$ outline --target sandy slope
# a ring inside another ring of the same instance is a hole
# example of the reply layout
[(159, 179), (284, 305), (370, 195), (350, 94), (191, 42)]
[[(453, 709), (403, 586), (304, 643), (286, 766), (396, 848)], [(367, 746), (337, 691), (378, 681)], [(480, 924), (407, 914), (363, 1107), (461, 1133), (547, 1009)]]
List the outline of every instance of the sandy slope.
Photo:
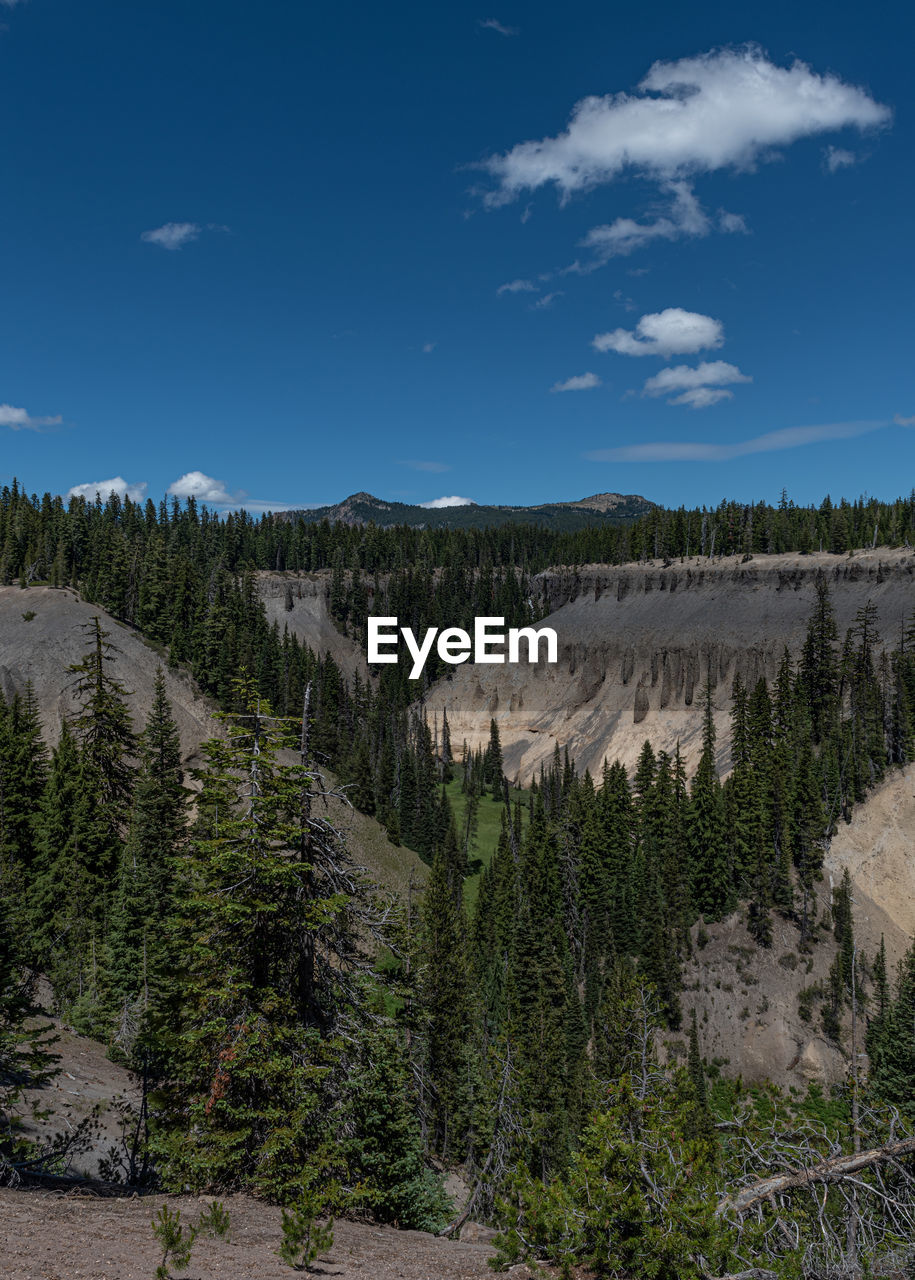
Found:
[[(0, 688), (7, 696), (24, 690), (27, 679), (32, 678), (47, 739), (56, 744), (62, 718), (72, 713), (75, 706), (72, 691), (74, 678), (67, 670), (68, 665), (79, 661), (89, 646), (86, 627), (97, 614), (117, 651), (113, 673), (130, 692), (127, 701), (137, 730), (144, 728), (147, 710), (151, 703), (157, 665), (163, 664), (168, 695), (178, 727), (185, 758), (196, 759), (198, 744), (213, 733), (212, 704), (200, 694), (189, 677), (165, 666), (165, 660), (134, 631), (118, 623), (98, 607), (82, 602), (74, 591), (41, 587), (21, 588), (0, 586)], [(35, 616), (27, 621), (22, 615), (30, 613)]]
[(526, 780), (551, 758), (556, 745), (568, 748), (580, 767), (599, 773), (605, 758), (633, 766), (646, 737), (659, 749), (674, 750), (678, 739), (691, 771), (700, 751), (701, 691), (710, 672), (719, 733), (719, 767), (728, 768), (730, 693), (736, 674), (751, 685), (762, 676), (773, 679), (786, 646), (797, 654), (814, 603), (816, 574), (823, 571), (829, 581), (840, 637), (868, 599), (878, 606), (881, 632), (895, 641), (902, 617), (911, 615), (915, 597), (915, 555), (908, 551), (883, 549), (848, 557), (829, 555), (758, 556), (744, 564), (737, 560), (622, 566), (586, 566), (577, 570), (549, 570), (537, 578), (538, 588), (553, 611), (543, 624), (556, 629), (560, 650), (557, 666), (463, 666), (432, 690), (426, 702), (430, 712), (447, 710), (454, 744), (485, 745), (491, 717), (499, 724), (507, 770)]
[[(151, 1228), (151, 1220), (163, 1202), (180, 1211), (183, 1222), (194, 1223), (210, 1201), (188, 1197), (105, 1199), (0, 1189), (0, 1274), (4, 1280), (150, 1280), (161, 1260)], [(338, 1220), (331, 1248), (315, 1263), (312, 1273), (344, 1280), (482, 1280), (493, 1275), (487, 1264), (493, 1247), (481, 1241), (447, 1241), (424, 1233)], [(282, 1237), (280, 1210), (238, 1194), (223, 1199), (231, 1220), (229, 1240), (201, 1238), (194, 1247), (189, 1270), (180, 1274), (191, 1280), (283, 1280), (296, 1274), (274, 1254)], [(523, 1265), (508, 1272), (519, 1280), (532, 1274)]]
[[(220, 731), (214, 716), (215, 704), (200, 693), (190, 676), (167, 666), (163, 657), (134, 631), (118, 623), (98, 607), (84, 603), (74, 591), (39, 587), (0, 587), (0, 691), (8, 697), (24, 691), (29, 677), (33, 682), (47, 741), (53, 744), (58, 740), (62, 718), (74, 712), (73, 679), (66, 667), (80, 660), (87, 648), (85, 626), (97, 615), (117, 650), (113, 673), (130, 692), (127, 700), (137, 731), (142, 730), (152, 698), (156, 667), (163, 665), (167, 691), (179, 731), (185, 762), (189, 769), (201, 764), (199, 744)], [(384, 886), (403, 892), (411, 879), (423, 884), (428, 870), (413, 852), (392, 845), (377, 822), (332, 798), (328, 803), (328, 816), (348, 836), (356, 861), (365, 864)], [(28, 622), (22, 615), (35, 614)]]

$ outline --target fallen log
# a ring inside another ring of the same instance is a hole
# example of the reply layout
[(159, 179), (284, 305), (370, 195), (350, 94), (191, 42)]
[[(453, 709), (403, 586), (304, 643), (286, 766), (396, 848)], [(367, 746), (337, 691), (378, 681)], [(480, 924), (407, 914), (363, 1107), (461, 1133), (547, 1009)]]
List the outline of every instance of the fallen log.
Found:
[(915, 1137), (908, 1138), (865, 1151), (830, 1158), (814, 1165), (761, 1179), (725, 1196), (716, 1207), (716, 1214), (720, 1215), (731, 1210), (742, 1216), (759, 1205), (763, 1201), (809, 1184), (834, 1182), (877, 1164), (915, 1153)]

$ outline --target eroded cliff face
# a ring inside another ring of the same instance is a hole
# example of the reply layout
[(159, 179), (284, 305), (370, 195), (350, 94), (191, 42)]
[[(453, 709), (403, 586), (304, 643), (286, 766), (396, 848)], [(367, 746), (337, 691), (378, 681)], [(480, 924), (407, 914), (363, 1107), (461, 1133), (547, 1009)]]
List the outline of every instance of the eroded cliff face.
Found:
[(829, 555), (757, 557), (750, 561), (698, 561), (546, 571), (535, 580), (535, 589), (551, 611), (544, 624), (555, 628), (559, 641), (558, 665), (461, 667), (434, 688), (426, 700), (430, 714), (447, 712), (455, 747), (485, 745), (491, 717), (499, 724), (507, 771), (526, 782), (553, 753), (555, 746), (568, 749), (580, 768), (599, 772), (605, 759), (633, 766), (646, 737), (656, 749), (674, 750), (678, 740), (689, 770), (694, 766), (700, 749), (701, 695), (707, 678), (711, 679), (719, 740), (719, 769), (728, 769), (730, 695), (736, 675), (751, 687), (761, 676), (773, 680), (785, 649), (798, 654), (814, 602), (816, 577), (823, 573), (830, 586), (840, 637), (868, 599), (878, 606), (881, 633), (892, 643), (915, 605), (915, 553), (882, 549), (849, 557)]

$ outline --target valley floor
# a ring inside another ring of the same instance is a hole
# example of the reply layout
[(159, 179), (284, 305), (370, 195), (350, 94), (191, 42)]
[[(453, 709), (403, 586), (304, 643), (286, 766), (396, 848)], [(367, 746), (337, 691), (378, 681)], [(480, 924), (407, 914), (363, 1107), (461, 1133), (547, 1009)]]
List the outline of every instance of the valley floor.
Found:
[[(151, 1280), (161, 1257), (149, 1223), (163, 1202), (182, 1211), (182, 1221), (195, 1222), (204, 1203), (193, 1198), (157, 1196), (109, 1199), (26, 1190), (0, 1189), (0, 1274), (4, 1280)], [(311, 1274), (348, 1280), (480, 1280), (493, 1274), (486, 1262), (494, 1250), (483, 1241), (449, 1241), (419, 1232), (338, 1220), (333, 1247), (315, 1263)], [(224, 1200), (232, 1221), (229, 1241), (200, 1238), (195, 1245), (189, 1269), (180, 1276), (185, 1280), (283, 1280), (296, 1274), (274, 1255), (281, 1238), (280, 1210), (239, 1194)], [(521, 1265), (507, 1274), (521, 1280), (533, 1274)]]

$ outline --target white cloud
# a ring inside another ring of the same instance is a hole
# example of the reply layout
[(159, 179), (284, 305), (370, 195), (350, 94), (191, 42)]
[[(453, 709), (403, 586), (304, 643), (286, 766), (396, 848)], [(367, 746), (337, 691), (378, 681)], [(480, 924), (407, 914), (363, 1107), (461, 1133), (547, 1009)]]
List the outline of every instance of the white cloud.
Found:
[(555, 291), (546, 294), (541, 297), (535, 302), (531, 304), (531, 309), (546, 309), (552, 306), (553, 302), (558, 298), (563, 296), (563, 291)]
[(501, 285), (497, 290), (497, 295), (525, 292), (538, 292), (539, 286), (530, 280), (526, 279), (517, 279)]
[(830, 145), (824, 151), (824, 165), (831, 174), (842, 168), (853, 166), (857, 163), (858, 157), (851, 151)]
[(657, 355), (666, 358), (672, 355), (693, 354), (705, 349), (720, 347), (725, 339), (721, 322), (709, 316), (675, 307), (642, 316), (633, 331), (619, 328), (611, 332), (596, 335), (591, 344), (599, 352), (612, 351), (622, 355), (635, 356)]
[(187, 222), (169, 222), (153, 230), (148, 230), (141, 233), (140, 239), (145, 242), (157, 245), (169, 251), (176, 251), (186, 244), (198, 238), (201, 228), (198, 224)]
[(896, 414), (893, 420), (894, 424), (905, 427), (915, 427), (915, 416), (909, 417), (905, 417), (899, 414)]
[(656, 442), (592, 451), (585, 455), (589, 460), (618, 462), (723, 461), (750, 455), (779, 451), (832, 440), (853, 438), (889, 426), (886, 420), (874, 421), (861, 421), (786, 428), (743, 441), (722, 444), (697, 442)]
[(718, 229), (727, 234), (748, 234), (749, 230), (744, 216), (723, 210), (720, 210), (718, 216)]
[(28, 429), (37, 430), (52, 426), (60, 425), (62, 421), (61, 415), (38, 417), (32, 416), (25, 409), (5, 404), (0, 404), (0, 427), (4, 426), (14, 430)]
[(423, 345), (422, 350), (424, 354), (431, 354), (437, 346), (437, 343), (433, 341), (434, 342), (428, 342)]
[(587, 372), (581, 375), (573, 376), (562, 382), (555, 383), (551, 388), (551, 392), (556, 393), (574, 391), (582, 391), (596, 388), (602, 386), (602, 380), (592, 372)]
[(472, 499), (458, 496), (447, 496), (418, 504), (418, 505), (427, 509), (437, 509), (471, 505), (475, 505)]
[(803, 138), (848, 127), (861, 130), (887, 124), (892, 113), (863, 89), (843, 82), (834, 74), (819, 75), (800, 60), (785, 68), (773, 64), (759, 47), (751, 46), (741, 49), (725, 49), (673, 62), (655, 62), (635, 92), (586, 97), (575, 106), (568, 128), (562, 134), (520, 144), (484, 164), (499, 185), (486, 199), (489, 206), (506, 203), (524, 192), (553, 182), (565, 200), (573, 193), (614, 180), (629, 169), (666, 182), (727, 168), (748, 170), (775, 150)]
[(23, 0), (0, 0), (0, 2), (6, 7), (11, 9), (15, 7), (19, 3), (23, 2)]
[(115, 493), (122, 501), (126, 496), (134, 502), (140, 502), (145, 499), (147, 488), (147, 482), (130, 483), (120, 476), (116, 476), (111, 479), (75, 485), (67, 491), (66, 498), (82, 497), (90, 502), (94, 502), (97, 494), (101, 497), (102, 501), (106, 501), (111, 493)]
[(479, 20), (478, 24), (481, 29), (492, 30), (505, 37), (516, 37), (519, 33), (519, 28), (510, 27), (493, 18), (483, 20)]
[(166, 491), (168, 495), (180, 499), (194, 498), (198, 502), (226, 510), (244, 509), (255, 514), (271, 511), (281, 511), (319, 505), (311, 503), (297, 503), (251, 498), (245, 490), (240, 489), (230, 494), (223, 482), (196, 470), (185, 473), (170, 485)]
[[(733, 399), (733, 392), (727, 389), (701, 386), (686, 390), (681, 394), (669, 400), (668, 403), (674, 405), (685, 405), (694, 409), (706, 408), (725, 400)], [(746, 382), (751, 379), (741, 379)]]
[(403, 465), (417, 471), (433, 473), (443, 473), (451, 470), (451, 466), (442, 462), (425, 460), (406, 459), (401, 461), (400, 465)]
[(592, 228), (581, 242), (582, 246), (595, 252), (595, 262), (583, 266), (576, 262), (570, 270), (585, 273), (617, 256), (625, 256), (655, 240), (673, 241), (683, 236), (702, 237), (709, 233), (712, 225), (696, 198), (689, 183), (679, 181), (664, 183), (664, 190), (673, 198), (666, 213), (647, 223), (624, 217), (617, 218), (613, 223)]
[(665, 368), (645, 382), (642, 394), (652, 397), (669, 396), (668, 404), (685, 405), (695, 409), (707, 407), (722, 400), (732, 398), (733, 393), (725, 388), (732, 384), (752, 382), (752, 378), (742, 373), (735, 365), (720, 360), (700, 363), (696, 368), (683, 365)]
[(197, 501), (219, 505), (234, 503), (247, 495), (240, 491), (233, 495), (227, 491), (222, 481), (217, 480), (196, 469), (184, 474), (167, 488), (167, 495), (179, 498), (194, 497)]

